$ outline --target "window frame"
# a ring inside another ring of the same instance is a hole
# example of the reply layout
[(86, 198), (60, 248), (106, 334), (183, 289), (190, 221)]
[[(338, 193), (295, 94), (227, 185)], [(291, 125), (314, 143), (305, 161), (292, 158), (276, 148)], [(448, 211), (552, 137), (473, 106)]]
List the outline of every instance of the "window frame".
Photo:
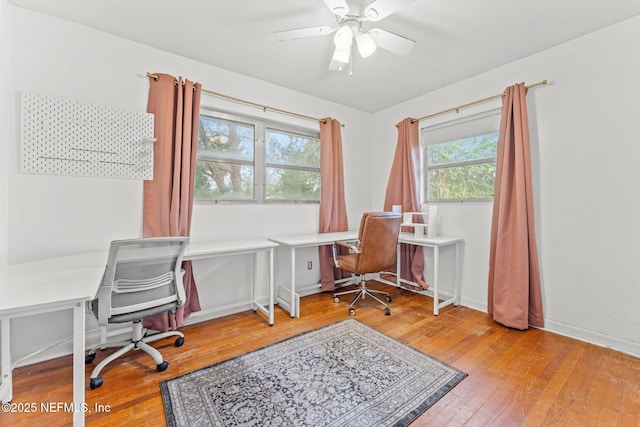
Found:
[[(213, 108), (206, 108), (202, 106), (199, 115), (215, 119), (226, 120), (253, 126), (254, 130), (254, 159), (253, 163), (243, 160), (234, 161), (233, 164), (254, 165), (254, 185), (253, 198), (240, 199), (234, 198), (222, 198), (218, 199), (202, 198), (194, 198), (194, 203), (199, 204), (319, 204), (321, 200), (298, 199), (267, 199), (266, 195), (267, 191), (266, 172), (268, 167), (320, 173), (320, 166), (317, 167), (275, 163), (267, 163), (266, 156), (266, 140), (268, 131), (274, 131), (312, 139), (320, 139), (319, 129), (316, 130), (291, 123), (261, 118)], [(196, 161), (201, 160), (200, 154), (196, 152)]]
[[(430, 193), (430, 171), (435, 170), (469, 166), (481, 164), (491, 164), (496, 165), (497, 157), (488, 157), (480, 159), (466, 160), (437, 165), (429, 166), (429, 152), (430, 146), (435, 144), (449, 142), (459, 140), (455, 139), (450, 141), (436, 142), (427, 142), (428, 131), (454, 126), (458, 126), (467, 123), (476, 119), (481, 119), (501, 115), (501, 108), (491, 108), (484, 111), (468, 115), (464, 117), (459, 117), (424, 126), (420, 130), (420, 145), (421, 149), (420, 158), (420, 177), (422, 185), (422, 197), (423, 203), (453, 204), (470, 203), (485, 203), (493, 201), (493, 197), (464, 198), (448, 199), (432, 199), (429, 197)], [(483, 131), (479, 131), (470, 136), (458, 138), (462, 139), (470, 137), (475, 137), (490, 134)], [(499, 133), (499, 122), (495, 133)]]

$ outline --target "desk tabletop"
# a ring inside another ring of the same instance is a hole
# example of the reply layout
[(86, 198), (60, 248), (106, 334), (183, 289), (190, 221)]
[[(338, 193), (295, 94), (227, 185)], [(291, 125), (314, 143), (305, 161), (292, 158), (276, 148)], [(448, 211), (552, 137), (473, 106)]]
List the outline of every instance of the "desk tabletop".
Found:
[(272, 248), (277, 247), (278, 243), (265, 239), (241, 239), (235, 240), (197, 242), (191, 243), (187, 246), (183, 260), (192, 260), (202, 258), (217, 256), (221, 256), (233, 254), (251, 252), (259, 250), (266, 250)]
[(292, 235), (285, 236), (271, 237), (269, 239), (281, 245), (298, 247), (307, 246), (314, 246), (330, 244), (336, 241), (348, 241), (357, 240), (358, 236), (358, 231), (352, 230), (352, 231), (321, 233), (315, 233)]
[[(20, 313), (58, 306), (71, 306), (76, 303), (93, 299), (102, 280), (108, 257), (108, 250), (96, 252), (92, 252), (49, 258), (43, 260), (0, 266), (0, 316)], [(278, 246), (276, 242), (265, 239), (245, 239), (243, 240), (199, 242), (188, 245), (185, 254), (185, 260), (264, 250)]]
[(0, 267), (0, 315), (13, 314), (27, 310), (36, 310), (40, 308), (56, 306), (70, 306), (75, 303), (92, 299), (95, 295), (104, 273), (108, 252), (100, 251), (50, 258), (42, 260), (4, 266)]
[(420, 237), (416, 238), (414, 233), (401, 232), (399, 235), (399, 241), (402, 243), (414, 244), (419, 245), (440, 246), (444, 246), (462, 241), (463, 240), (461, 237), (453, 236), (437, 236), (429, 238), (425, 237)]

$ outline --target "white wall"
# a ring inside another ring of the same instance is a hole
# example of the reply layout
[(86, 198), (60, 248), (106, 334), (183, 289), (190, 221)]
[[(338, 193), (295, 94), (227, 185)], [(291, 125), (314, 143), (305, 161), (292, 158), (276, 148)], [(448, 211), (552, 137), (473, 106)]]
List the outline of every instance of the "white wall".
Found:
[[(8, 150), (8, 172), (3, 166), (0, 195), (8, 176), (8, 214), (1, 224), (3, 228), (9, 225), (8, 248), (9, 263), (14, 263), (91, 250), (105, 250), (112, 239), (140, 236), (142, 215), (142, 181), (28, 174), (19, 172), (20, 138), (20, 94), (23, 90), (137, 111), (145, 111), (149, 87), (145, 72), (163, 72), (201, 82), (204, 88), (315, 117), (335, 117), (346, 125), (343, 129), (347, 207), (352, 223), (371, 205), (369, 183), (357, 178), (368, 173), (370, 149), (369, 145), (368, 114), (343, 106), (210, 66), (75, 24), (9, 5), (2, 0), (2, 44), (8, 35), (11, 39), (8, 61), (3, 59), (0, 78), (8, 73), (9, 95), (6, 132), (0, 145)], [(194, 206), (191, 240), (234, 239), (318, 231), (318, 205), (208, 205)], [(249, 292), (237, 284), (248, 283), (251, 276), (245, 259), (231, 258), (197, 262), (195, 268), (203, 309), (221, 314), (247, 306)], [(14, 346), (17, 357), (41, 346), (43, 342), (71, 335), (69, 312), (16, 320), (13, 331), (21, 338)], [(279, 120), (290, 119), (281, 115), (203, 94), (202, 104)], [(316, 250), (309, 250), (298, 257), (309, 282), (319, 279)], [(316, 121), (300, 120), (296, 124), (318, 129)], [(306, 271), (307, 260), (313, 261), (314, 270)], [(4, 19), (5, 11), (11, 14), (11, 20)]]
[[(374, 205), (381, 205), (386, 184), (385, 178), (395, 143), (395, 129), (387, 124), (409, 116), (418, 117), (499, 93), (507, 86), (523, 81), (530, 84), (547, 78), (551, 84), (530, 90), (528, 100), (533, 153), (536, 227), (541, 269), (546, 328), (558, 332), (634, 354), (640, 356), (640, 267), (637, 239), (640, 234), (640, 200), (637, 184), (640, 180), (640, 129), (637, 124), (640, 114), (638, 70), (640, 66), (640, 51), (629, 40), (640, 40), (640, 16), (433, 92), (375, 114), (371, 123), (375, 151), (372, 196)], [(465, 243), (462, 304), (486, 311), (488, 260), (492, 204), (439, 205), (442, 233), (464, 236)]]

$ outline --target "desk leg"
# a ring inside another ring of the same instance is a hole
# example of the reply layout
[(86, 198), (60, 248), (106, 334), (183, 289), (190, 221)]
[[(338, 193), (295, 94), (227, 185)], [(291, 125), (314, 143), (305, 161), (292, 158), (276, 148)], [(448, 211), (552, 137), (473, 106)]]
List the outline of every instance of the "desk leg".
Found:
[(269, 248), (268, 251), (268, 275), (268, 303), (264, 305), (260, 303), (257, 297), (260, 293), (256, 289), (261, 281), (260, 278), (264, 278), (264, 268), (259, 272), (259, 254), (265, 254), (266, 251), (259, 250), (252, 252), (253, 260), (253, 279), (251, 291), (251, 300), (252, 308), (254, 312), (259, 310), (268, 317), (269, 326), (273, 326), (274, 322), (274, 282), (273, 259), (273, 248)]
[(1, 371), (0, 401), (7, 403), (12, 400), (12, 381), (11, 358), (10, 344), (11, 338), (10, 330), (11, 322), (11, 318), (0, 319), (0, 341), (2, 348), (1, 359)]
[(258, 304), (256, 300), (256, 288), (258, 281), (258, 276), (257, 272), (258, 266), (258, 253), (253, 251), (252, 256), (253, 265), (252, 276), (252, 285), (250, 299), (252, 303), (252, 310), (255, 312), (258, 308)]
[(439, 315), (439, 291), (438, 287), (439, 283), (439, 246), (435, 244), (434, 249), (434, 263), (433, 294), (433, 305), (434, 315)]
[(460, 246), (459, 242), (455, 242), (455, 253), (454, 278), (453, 282), (454, 286), (454, 305), (459, 306), (460, 301), (461, 287), (460, 282), (461, 284), (461, 275), (459, 271), (460, 267), (459, 260), (459, 246)]
[(296, 290), (295, 260), (296, 259), (295, 252), (296, 250), (294, 246), (290, 246), (291, 270), (291, 281), (290, 314), (291, 318), (299, 317), (299, 307), (296, 306), (296, 297), (295, 288)]
[(274, 287), (274, 251), (272, 247), (269, 250), (269, 292), (269, 324), (271, 327), (274, 323), (274, 292), (275, 294)]
[(397, 287), (401, 287), (401, 243), (397, 243), (396, 260), (396, 281)]
[(84, 426), (86, 405), (85, 400), (85, 365), (84, 360), (85, 338), (85, 312), (83, 303), (77, 303), (73, 309), (73, 378), (73, 405), (74, 409), (73, 418), (73, 426)]

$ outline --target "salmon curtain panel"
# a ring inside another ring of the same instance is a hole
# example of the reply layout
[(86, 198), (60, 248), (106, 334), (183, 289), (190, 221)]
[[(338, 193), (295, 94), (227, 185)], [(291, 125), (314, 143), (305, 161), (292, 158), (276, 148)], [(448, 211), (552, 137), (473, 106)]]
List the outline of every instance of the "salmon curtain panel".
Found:
[[(393, 205), (402, 205), (402, 212), (421, 212), (421, 205), (419, 188), (420, 170), (419, 125), (417, 120), (410, 118), (406, 118), (398, 124), (398, 136), (396, 148), (388, 182), (384, 204), (384, 211), (391, 211)], [(402, 278), (417, 283), (422, 290), (429, 288), (423, 277), (424, 265), (423, 247), (414, 245), (400, 244)]]
[(530, 142), (526, 101), (526, 89), (523, 83), (506, 88), (504, 95), (496, 165), (496, 173), (491, 234), (488, 294), (488, 310), (495, 321), (505, 326), (522, 330), (527, 329), (529, 325), (544, 327), (539, 269), (534, 226)]
[[(320, 169), (321, 189), (319, 219), (319, 232), (322, 233), (348, 231), (348, 223), (344, 190), (343, 154), (342, 150), (341, 125), (338, 120), (327, 118), (320, 121)], [(323, 291), (331, 291), (335, 289), (335, 280), (342, 278), (343, 273), (341, 269), (336, 268), (331, 261), (331, 246), (327, 245), (318, 247), (321, 278), (321, 286)]]
[[(143, 237), (189, 236), (191, 223), (200, 107), (201, 84), (164, 74), (157, 74), (150, 77), (150, 88), (147, 111), (154, 114), (154, 131), (156, 139), (154, 146), (154, 163), (153, 180), (144, 181), (143, 194)], [(145, 319), (144, 327), (160, 331), (178, 328), (184, 324), (190, 313), (201, 309), (192, 269), (191, 261), (184, 261), (182, 267), (185, 271), (183, 280), (185, 288), (186, 302), (174, 313), (162, 313)]]

